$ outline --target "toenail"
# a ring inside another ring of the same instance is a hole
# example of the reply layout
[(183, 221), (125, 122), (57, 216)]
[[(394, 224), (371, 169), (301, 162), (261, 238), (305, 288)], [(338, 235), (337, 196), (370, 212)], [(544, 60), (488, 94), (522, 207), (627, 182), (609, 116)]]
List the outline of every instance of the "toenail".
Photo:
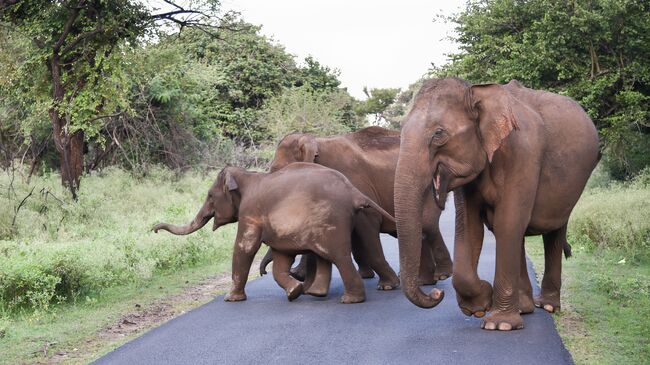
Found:
[(498, 329), (502, 331), (510, 331), (512, 329), (512, 325), (506, 322), (503, 322), (499, 324)]
[(495, 330), (496, 328), (496, 324), (492, 322), (486, 322), (484, 328), (487, 330)]

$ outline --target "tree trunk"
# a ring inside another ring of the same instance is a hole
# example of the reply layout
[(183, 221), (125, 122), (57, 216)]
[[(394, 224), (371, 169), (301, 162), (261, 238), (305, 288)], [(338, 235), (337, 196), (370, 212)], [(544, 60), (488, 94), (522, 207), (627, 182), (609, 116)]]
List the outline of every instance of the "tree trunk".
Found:
[(77, 131), (70, 136), (69, 137), (69, 142), (67, 146), (67, 151), (63, 152), (68, 155), (68, 167), (64, 166), (65, 158), (64, 154), (60, 154), (61, 160), (61, 169), (62, 183), (65, 185), (72, 184), (74, 187), (75, 194), (80, 185), (80, 178), (83, 172), (83, 159), (84, 135), (82, 131)]
[(73, 199), (77, 201), (77, 191), (79, 187), (80, 179), (83, 169), (83, 131), (77, 131), (70, 134), (66, 119), (61, 116), (59, 108), (64, 101), (65, 92), (61, 78), (61, 66), (59, 62), (59, 53), (55, 51), (49, 61), (48, 66), (52, 77), (53, 95), (53, 106), (49, 109), (49, 113), (53, 129), (53, 137), (56, 149), (59, 153), (61, 169), (62, 184), (70, 189)]

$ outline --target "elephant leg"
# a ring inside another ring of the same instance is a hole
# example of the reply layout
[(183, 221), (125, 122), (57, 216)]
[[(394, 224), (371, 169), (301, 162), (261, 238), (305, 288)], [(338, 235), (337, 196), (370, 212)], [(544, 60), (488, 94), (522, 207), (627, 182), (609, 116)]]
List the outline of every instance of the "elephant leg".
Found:
[(304, 284), (305, 289), (305, 293), (314, 296), (320, 297), (324, 297), (328, 295), (331, 280), (332, 268), (332, 263), (316, 255), (313, 255), (316, 261), (315, 266), (315, 276), (314, 274), (311, 281), (309, 284), (306, 280)]
[(494, 283), (493, 305), (489, 314), (482, 323), (482, 328), (489, 330), (501, 330), (506, 331), (524, 328), (524, 322), (519, 311), (519, 294), (522, 260), (524, 255), (522, 241), (532, 213), (537, 185), (532, 176), (526, 185), (526, 181), (510, 180), (518, 186), (506, 185), (503, 190), (508, 193), (502, 195), (499, 204), (495, 207), (493, 221), (493, 230), (496, 240), (496, 263)]
[(367, 251), (363, 245), (362, 240), (356, 230), (352, 233), (352, 254), (358, 266), (358, 271), (363, 279), (369, 279), (375, 277), (375, 273), (371, 267), (367, 259), (368, 255), (371, 255), (372, 253)]
[(355, 223), (355, 229), (359, 239), (357, 244), (363, 245), (367, 260), (371, 268), (379, 275), (379, 280), (377, 288), (380, 290), (392, 290), (398, 288), (400, 282), (398, 276), (390, 266), (386, 260), (383, 251), (380, 238), (380, 228), (379, 221), (375, 221), (369, 216), (365, 214), (359, 214)]
[(435, 280), (445, 280), (452, 276), (453, 270), (453, 264), (451, 259), (450, 254), (440, 232), (437, 228), (433, 238), (433, 242), (432, 247), (433, 251), (433, 255), (435, 262)]
[(257, 227), (244, 224), (240, 222), (238, 228), (237, 236), (233, 254), (232, 265), (232, 287), (230, 291), (224, 298), (225, 301), (239, 301), (246, 300), (245, 287), (254, 257), (261, 245), (261, 230)]
[(359, 303), (365, 301), (365, 291), (362, 278), (354, 266), (351, 257), (346, 255), (337, 257), (333, 262), (337, 267), (341, 275), (344, 285), (344, 294), (341, 298), (340, 302), (346, 304), (355, 303)]
[(302, 283), (294, 278), (290, 274), (290, 268), (294, 261), (295, 257), (273, 250), (273, 259), (274, 263), (273, 268), (273, 276), (275, 280), (286, 292), (288, 300), (292, 301), (298, 297), (303, 293), (303, 287)]
[(307, 264), (308, 260), (306, 256), (312, 254), (310, 253), (306, 254), (301, 255), (301, 258), (299, 264), (295, 267), (290, 269), (290, 272), (292, 276), (296, 279), (301, 281), (304, 280), (307, 275)]
[(454, 261), (452, 282), (455, 289), (458, 304), (462, 312), (468, 316), (483, 317), (492, 305), (492, 286), (486, 281), (479, 278), (477, 271), (478, 262), (483, 243), (484, 227), (480, 212), (481, 202), (475, 193), (468, 188), (454, 189), (454, 195), (456, 210), (456, 233), (454, 247)]
[(259, 268), (260, 276), (267, 274), (266, 268), (268, 265), (272, 260), (272, 248), (269, 247), (265, 255), (262, 259), (260, 263)]
[(436, 268), (437, 270), (436, 263), (434, 258), (433, 249), (433, 241), (428, 233), (425, 232), (423, 235), (423, 239), (421, 249), (421, 255), (419, 271), (419, 281), (420, 285), (432, 285), (437, 283)]
[(522, 251), (520, 268), (519, 289), (519, 312), (522, 314), (528, 314), (534, 312), (534, 307), (531, 282), (528, 275), (524, 243), (522, 241)]
[(430, 284), (434, 284), (439, 280), (444, 280), (452, 276), (453, 266), (450, 255), (439, 229), (440, 209), (435, 206), (433, 199), (428, 199), (425, 203), (423, 214), (423, 239), (420, 270), (420, 281), (423, 285)]
[(545, 258), (545, 266), (544, 275), (542, 281), (540, 296), (535, 299), (535, 305), (542, 308), (551, 313), (560, 311), (560, 302), (562, 253), (563, 247), (566, 242), (566, 233), (567, 227), (565, 223), (563, 227), (557, 230), (543, 235)]

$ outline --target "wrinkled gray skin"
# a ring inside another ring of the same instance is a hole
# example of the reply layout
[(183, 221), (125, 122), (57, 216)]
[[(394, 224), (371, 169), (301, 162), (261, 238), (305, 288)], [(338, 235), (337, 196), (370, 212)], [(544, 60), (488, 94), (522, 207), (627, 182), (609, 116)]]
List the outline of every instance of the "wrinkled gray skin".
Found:
[[(423, 200), (431, 194), (427, 188), (433, 179), (437, 204), (443, 209), (448, 191), (454, 190), (456, 209), (456, 234), (454, 256), (453, 282), (460, 308), (467, 315), (486, 316), (481, 327), (490, 330), (507, 330), (523, 328), (523, 320), (520, 314), (532, 312), (535, 304), (551, 312), (560, 308), (561, 264), (562, 247), (566, 247), (566, 227), (570, 214), (599, 158), (598, 135), (593, 123), (579, 105), (570, 99), (556, 94), (528, 89), (513, 81), (506, 85), (471, 85), (460, 79), (449, 78), (430, 80), (425, 82), (404, 122), (401, 137), (401, 147), (395, 181), (395, 213), (398, 232), (402, 288), (409, 300), (420, 307), (431, 308), (441, 301), (444, 293), (436, 289), (429, 294), (422, 293), (417, 281), (421, 240), (420, 219)], [(534, 300), (526, 269), (523, 245), (524, 235), (543, 235), (545, 251), (545, 271), (540, 297)], [(482, 246), (484, 224), (493, 232), (496, 238), (496, 267), (494, 287), (477, 276), (477, 265)]]
[[(154, 231), (165, 230), (177, 235), (184, 235), (193, 233), (214, 219), (213, 231), (225, 224), (239, 222), (232, 263), (232, 288), (225, 301), (238, 301), (247, 299), (244, 289), (253, 260), (262, 242), (273, 248), (273, 275), (278, 284), (285, 289), (289, 300), (293, 300), (303, 293), (319, 296), (327, 295), (331, 276), (331, 263), (336, 264), (346, 288), (340, 302), (347, 303), (357, 303), (365, 300), (365, 291), (362, 279), (352, 263), (350, 237), (358, 213), (366, 208), (372, 208), (388, 220), (393, 220), (392, 216), (353, 186), (345, 176), (334, 170), (314, 164), (294, 163), (274, 173), (256, 173), (233, 167), (223, 169), (210, 189), (203, 205), (193, 220), (184, 226), (162, 223), (155, 226)], [(289, 271), (296, 255), (312, 252), (319, 256), (315, 263), (317, 275), (308, 282), (303, 283), (290, 276)]]
[[(304, 133), (292, 133), (285, 136), (278, 144), (270, 170), (276, 171), (293, 162), (312, 162), (337, 170), (346, 176), (354, 186), (391, 214), (394, 210), (394, 177), (400, 150), (400, 132), (394, 130), (373, 126), (350, 133), (328, 137), (318, 137)], [(397, 276), (385, 261), (379, 237), (379, 233), (386, 233), (396, 236), (396, 227), (393, 221), (387, 220), (376, 212), (371, 210), (366, 212), (357, 221), (353, 235), (353, 255), (359, 266), (359, 271), (364, 278), (374, 277), (373, 270), (377, 272), (380, 278), (378, 288), (386, 290), (396, 288), (399, 282)], [(422, 248), (420, 266), (420, 284), (434, 284), (439, 280), (444, 280), (451, 276), (453, 264), (438, 227), (439, 216), (441, 212), (430, 195), (424, 205), (423, 210)], [(304, 277), (304, 266), (302, 260), (295, 273), (297, 277)], [(271, 258), (268, 253), (260, 266), (260, 273), (265, 273), (264, 268)]]

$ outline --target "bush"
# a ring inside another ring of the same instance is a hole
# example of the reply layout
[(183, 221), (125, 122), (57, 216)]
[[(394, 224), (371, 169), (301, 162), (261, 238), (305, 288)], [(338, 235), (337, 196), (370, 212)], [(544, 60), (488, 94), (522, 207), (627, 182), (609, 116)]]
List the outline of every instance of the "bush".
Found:
[(155, 167), (147, 177), (138, 179), (120, 169), (109, 169), (83, 179), (78, 202), (71, 201), (60, 184), (60, 175), (54, 174), (34, 178), (31, 185), (36, 187), (16, 216), (16, 224), (12, 226), (15, 208), (32, 188), (16, 179), (12, 185), (7, 173), (0, 176), (0, 186), (3, 190), (0, 196), (0, 265), (0, 313), (21, 308), (47, 310), (50, 304), (100, 292), (104, 288), (129, 282), (144, 282), (160, 271), (174, 270), (202, 263), (221, 262), (230, 258), (235, 226), (224, 227), (213, 234), (207, 230), (185, 237), (180, 237), (165, 233), (155, 234), (150, 230), (154, 224), (161, 221), (184, 223), (193, 218), (216, 174), (205, 176), (191, 173), (179, 178), (168, 170)]
[(286, 89), (281, 95), (270, 100), (262, 111), (262, 123), (269, 132), (272, 141), (277, 141), (287, 134), (296, 131), (321, 135), (334, 135), (348, 132), (359, 127), (362, 123), (352, 110), (353, 99), (345, 92), (339, 90), (330, 92), (314, 92), (311, 88), (303, 86)]
[(633, 260), (650, 261), (650, 169), (647, 168), (631, 181), (626, 183), (613, 183), (606, 187), (597, 187), (586, 190), (573, 212), (569, 226), (569, 231), (572, 242), (593, 249), (609, 249), (618, 250)]

